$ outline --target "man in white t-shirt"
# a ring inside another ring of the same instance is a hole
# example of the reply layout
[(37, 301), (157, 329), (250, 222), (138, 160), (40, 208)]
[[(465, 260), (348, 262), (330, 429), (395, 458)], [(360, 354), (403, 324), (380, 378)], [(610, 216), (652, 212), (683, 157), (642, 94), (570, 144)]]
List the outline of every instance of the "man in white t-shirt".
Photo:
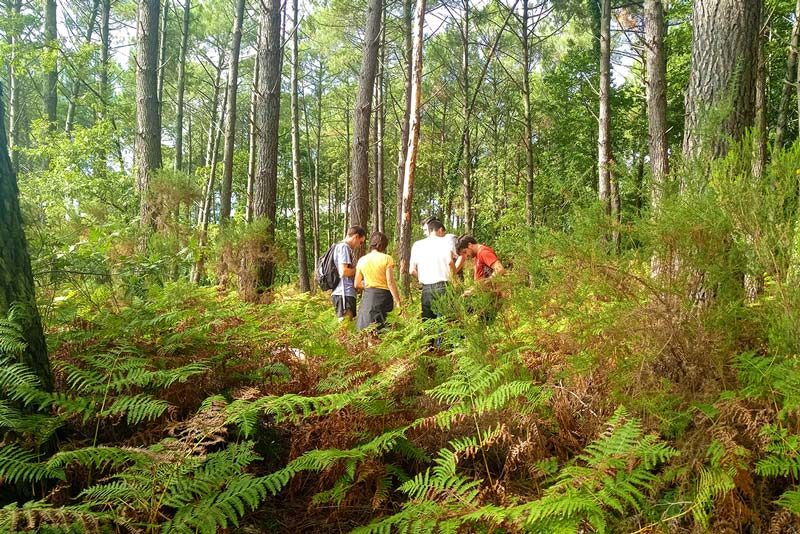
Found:
[(456, 250), (454, 240), (444, 235), (444, 228), (441, 222), (436, 219), (429, 219), (426, 225), (427, 237), (414, 243), (411, 249), (409, 267), (409, 273), (417, 277), (422, 287), (422, 319), (431, 319), (441, 316), (434, 303), (436, 299), (445, 293), (448, 284), (452, 279), (455, 269)]

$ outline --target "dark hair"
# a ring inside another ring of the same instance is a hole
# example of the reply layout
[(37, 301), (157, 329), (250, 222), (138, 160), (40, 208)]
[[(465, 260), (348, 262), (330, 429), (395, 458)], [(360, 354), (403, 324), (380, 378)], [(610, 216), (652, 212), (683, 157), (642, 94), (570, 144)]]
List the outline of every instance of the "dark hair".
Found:
[(427, 223), (427, 227), (429, 232), (431, 233), (435, 233), (436, 232), (440, 229), (444, 229), (444, 225), (439, 220), (435, 218), (431, 218)]
[(369, 250), (376, 250), (379, 252), (384, 252), (388, 245), (388, 237), (383, 233), (378, 231), (374, 231), (371, 236), (369, 243)]
[(461, 252), (469, 247), (469, 245), (478, 244), (475, 238), (470, 235), (462, 235), (458, 240), (456, 248), (457, 253), (461, 255)]
[(358, 225), (354, 225), (349, 228), (347, 232), (347, 237), (351, 237), (357, 235), (361, 237), (366, 237), (366, 233), (363, 227), (362, 227)]

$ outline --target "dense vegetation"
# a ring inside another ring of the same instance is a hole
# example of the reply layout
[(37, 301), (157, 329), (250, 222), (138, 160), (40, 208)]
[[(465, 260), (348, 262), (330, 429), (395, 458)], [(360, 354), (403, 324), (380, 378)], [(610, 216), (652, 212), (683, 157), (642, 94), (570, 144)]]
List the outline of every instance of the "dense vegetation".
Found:
[[(336, 0), (302, 5), (222, 0), (80, 0), (36, 3), (8, 0), (1, 21), (5, 121), (0, 140), (0, 531), (79, 532), (740, 532), (779, 533), (800, 531), (800, 150), (796, 83), (800, 3), (783, 0), (649, 0), (613, 5), (607, 0), (440, 2), (399, 2)], [(509, 271), (490, 285), (457, 282), (447, 294), (447, 317), (422, 322), (418, 290), (413, 284), (381, 337), (336, 321), (327, 293), (314, 290), (307, 269), (354, 222), (387, 232), (400, 266), (422, 216), (438, 215), (454, 233), (470, 232), (495, 248)], [(501, 294), (497, 317), (484, 316)]]

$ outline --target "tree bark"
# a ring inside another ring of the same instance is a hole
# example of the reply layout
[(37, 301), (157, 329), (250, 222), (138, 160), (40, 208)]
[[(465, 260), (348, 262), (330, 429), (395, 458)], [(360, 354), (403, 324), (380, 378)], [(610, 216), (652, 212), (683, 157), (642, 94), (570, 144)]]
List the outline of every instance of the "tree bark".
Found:
[[(255, 63), (251, 92), (251, 97), (249, 123), (248, 169), (246, 209), (245, 218), (247, 223), (251, 223), (253, 219), (253, 212), (254, 190), (256, 167), (257, 118), (259, 102), (259, 91), (260, 61), (257, 56)], [(263, 27), (259, 26), (257, 41), (257, 50), (260, 51), (263, 45)]]
[[(759, 38), (759, 42), (757, 56), (755, 118), (755, 133), (754, 131), (755, 152), (752, 165), (752, 171), (755, 178), (759, 179), (763, 178), (765, 172), (767, 159), (767, 111), (766, 70), (766, 54), (765, 49), (764, 34), (762, 33)], [(780, 146), (777, 142), (777, 131), (776, 134), (776, 147)]]
[(413, 191), (420, 131), (420, 110), (423, 56), (424, 30), (425, 0), (417, 0), (415, 12), (414, 39), (412, 59), (413, 73), (411, 95), (411, 115), (408, 128), (409, 132), (409, 138), (407, 156), (405, 164), (403, 196), (403, 219), (401, 229), (400, 246), (400, 257), (403, 292), (408, 295), (410, 281), (409, 268), (411, 241), (411, 215), (413, 203)]
[[(281, 0), (265, 0), (261, 20), (263, 41), (258, 53), (258, 59), (261, 63), (259, 75), (259, 96), (257, 119), (257, 136), (256, 140), (258, 161), (254, 184), (254, 219), (264, 218), (268, 221), (266, 240), (269, 245), (274, 244), (275, 234), (277, 190), (278, 131), (280, 107), (282, 46), (281, 37)], [(274, 259), (266, 258), (258, 261), (256, 268), (256, 284), (262, 288), (270, 288), (274, 280)]]
[[(68, 104), (67, 113), (65, 121), (65, 132), (68, 136), (72, 130), (77, 105), (77, 101), (80, 96), (81, 81), (76, 78), (73, 83), (72, 92)], [(92, 10), (90, 16), (89, 23), (84, 38), (86, 44), (91, 45), (92, 37), (99, 9), (99, 0), (93, 0)]]
[(57, 70), (59, 45), (57, 31), (57, 4), (56, 0), (44, 0), (44, 35), (45, 47), (48, 52), (48, 56), (44, 65), (45, 69), (44, 76), (44, 94), (43, 94), (45, 113), (48, 123), (48, 127), (51, 131), (55, 129), (57, 118), (57, 87), (58, 75)]
[(782, 148), (784, 141), (784, 137), (788, 114), (789, 100), (792, 94), (792, 90), (797, 80), (797, 64), (798, 46), (800, 43), (800, 0), (797, 0), (795, 8), (795, 21), (793, 25), (786, 65), (786, 72), (783, 84), (776, 123), (774, 145), (777, 148)]
[[(351, 171), (351, 167), (347, 165), (344, 186), (344, 206), (342, 235), (345, 237), (350, 223), (350, 198)], [(351, 161), (351, 146), (349, 141), (351, 133), (350, 126), (351, 121), (350, 110), (350, 103), (349, 96), (346, 96), (345, 115), (345, 119), (346, 137), (347, 141), (346, 146), (346, 161)]]
[(529, 18), (530, 0), (523, 0), (522, 46), (523, 58), (523, 106), (525, 126), (526, 172), (526, 185), (525, 208), (526, 224), (531, 228), (534, 223), (534, 156), (530, 81), (529, 77), (530, 63)]
[(359, 80), (359, 88), (354, 112), (355, 122), (352, 150), (351, 177), (351, 198), (350, 219), (351, 225), (359, 225), (366, 228), (369, 217), (370, 186), (369, 173), (369, 140), (372, 103), (378, 60), (378, 52), (380, 41), (382, 6), (382, 0), (370, 0), (367, 9), (364, 51)]
[[(315, 96), (317, 108), (317, 119), (315, 131), (314, 172), (314, 176), (312, 188), (313, 201), (312, 206), (313, 230), (313, 243), (314, 265), (317, 266), (320, 258), (320, 220), (319, 203), (321, 144), (322, 110), (323, 80), (323, 66), (320, 58), (317, 65), (317, 75), (315, 89)], [(328, 201), (330, 205), (330, 194)], [(328, 189), (330, 193), (330, 186)]]
[(243, 20), (245, 4), (245, 0), (237, 0), (235, 17), (229, 59), (229, 64), (227, 86), (227, 113), (225, 125), (225, 139), (223, 157), (223, 170), (221, 186), (220, 213), (220, 225), (224, 227), (230, 217), (232, 189), (234, 144), (235, 140), (237, 115), (236, 111), (238, 87), (238, 72)]
[(464, 157), (463, 182), (463, 191), (464, 229), (466, 234), (472, 234), (473, 230), (472, 186), (471, 171), (472, 159), (470, 122), (471, 116), (469, 76), (469, 21), (470, 9), (469, 0), (463, 0), (464, 12), (461, 31), (462, 45), (462, 90), (464, 127), (462, 134), (462, 139)]
[(598, 189), (599, 198), (606, 213), (610, 215), (612, 207), (611, 196), (610, 163), (611, 156), (610, 145), (610, 59), (611, 53), (610, 30), (611, 8), (610, 0), (600, 0), (600, 55), (599, 84), (599, 110), (598, 121), (599, 125), (598, 142), (598, 170), (599, 174)]
[(184, 4), (182, 26), (181, 40), (179, 53), (176, 98), (175, 155), (174, 168), (177, 172), (183, 170), (183, 130), (184, 108), (184, 100), (186, 81), (186, 56), (188, 45), (188, 40), (190, 16), (190, 6), (191, 0), (183, 0)]
[(409, 132), (408, 127), (410, 122), (411, 110), (410, 104), (411, 84), (413, 73), (412, 59), (413, 49), (413, 0), (405, 0), (403, 4), (404, 10), (404, 34), (406, 69), (405, 75), (405, 110), (401, 125), (400, 138), (400, 144), (398, 152), (397, 174), (396, 229), (396, 238), (399, 244), (401, 233), (403, 215), (402, 211), (403, 199), (405, 164), (407, 152)]
[(163, 115), (163, 97), (164, 77), (167, 63), (166, 54), (168, 19), (168, 14), (170, 5), (168, 0), (164, 0), (161, 18), (161, 26), (159, 34), (159, 54), (158, 69), (157, 90), (159, 110), (159, 115)]
[(668, 157), (667, 131), (666, 68), (666, 58), (664, 46), (665, 30), (663, 0), (645, 0), (644, 6), (646, 59), (646, 92), (649, 141), (649, 152), (651, 172), (651, 203), (653, 210), (658, 210), (661, 204), (669, 170)]
[[(10, 156), (11, 165), (13, 172), (17, 172), (19, 168), (19, 156), (18, 149), (19, 145), (20, 123), (20, 115), (21, 109), (19, 80), (17, 74), (17, 57), (20, 38), (20, 34), (17, 29), (8, 35), (8, 43), (10, 47), (10, 60), (8, 64), (9, 90), (9, 132), (8, 149)], [(22, 0), (13, 0), (8, 4), (10, 18), (16, 20), (20, 16)]]
[[(18, 318), (27, 345), (20, 359), (36, 374), (45, 390), (52, 391), (54, 384), (41, 320), (36, 303), (35, 287), (19, 203), (19, 194), (16, 177), (11, 167), (4, 123), (0, 120), (0, 200), (0, 224), (3, 229), (0, 233), (0, 317), (6, 317), (12, 305), (20, 305), (24, 307), (23, 314)], [(4, 116), (3, 101), (0, 97), (0, 116)]]
[(162, 161), (160, 138), (161, 122), (158, 105), (157, 84), (158, 56), (158, 37), (160, 0), (140, 0), (137, 21), (136, 90), (136, 138), (135, 161), (137, 185), (140, 196), (140, 223), (143, 228), (152, 228), (155, 222), (155, 214), (148, 198), (150, 181), (154, 171), (161, 167)]
[(214, 66), (216, 73), (213, 85), (213, 97), (211, 101), (211, 106), (205, 158), (204, 163), (205, 166), (210, 166), (216, 145), (216, 139), (218, 128), (217, 122), (219, 106), (219, 95), (221, 87), (221, 79), (223, 67), (223, 62), (221, 57), (219, 63)]
[(299, 103), (298, 88), (299, 48), (299, 31), (298, 0), (293, 0), (293, 29), (291, 57), (291, 114), (292, 126), (291, 130), (292, 144), (292, 169), (294, 192), (296, 243), (300, 291), (307, 292), (311, 289), (307, 262), (305, 236), (305, 228), (300, 161)]
[[(703, 148), (703, 132), (710, 134), (710, 157), (719, 157), (727, 151), (727, 136), (737, 140), (741, 138), (746, 128), (753, 125), (755, 112), (755, 84), (757, 48), (762, 0), (693, 0), (693, 36), (691, 69), (686, 101), (685, 130), (683, 144), (684, 156), (689, 159), (697, 157)], [(709, 111), (724, 103), (726, 114), (719, 124), (706, 125), (704, 121)]]

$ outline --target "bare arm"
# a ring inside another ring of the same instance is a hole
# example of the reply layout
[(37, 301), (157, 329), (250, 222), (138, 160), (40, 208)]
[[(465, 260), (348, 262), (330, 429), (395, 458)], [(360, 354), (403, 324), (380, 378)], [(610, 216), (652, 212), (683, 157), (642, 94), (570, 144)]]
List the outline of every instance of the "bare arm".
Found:
[(462, 255), (457, 255), (455, 262), (455, 273), (458, 273), (462, 271), (465, 263), (465, 257)]
[(394, 275), (394, 266), (388, 266), (386, 269), (386, 274), (387, 284), (392, 295), (393, 299), (397, 306), (401, 306), (401, 301), (397, 287)]
[(339, 264), (339, 272), (341, 277), (354, 277), (356, 273), (356, 269), (349, 264)]
[(360, 269), (356, 269), (355, 276), (354, 285), (356, 289), (364, 289), (365, 287), (364, 281), (363, 274)]
[(491, 267), (493, 271), (492, 276), (495, 276), (503, 274), (505, 272), (505, 268), (499, 260), (497, 260), (489, 267)]

